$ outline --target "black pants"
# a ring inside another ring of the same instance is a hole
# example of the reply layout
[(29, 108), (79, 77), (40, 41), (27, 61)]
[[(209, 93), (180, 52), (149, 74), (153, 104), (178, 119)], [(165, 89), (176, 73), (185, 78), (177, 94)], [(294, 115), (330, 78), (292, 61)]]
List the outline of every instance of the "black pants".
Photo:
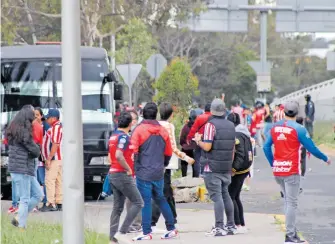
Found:
[[(171, 171), (170, 169), (166, 169), (164, 176), (164, 196), (165, 196), (173, 214), (175, 221), (176, 224), (177, 222), (177, 217), (176, 206), (173, 194), (173, 190), (171, 186)], [(152, 226), (156, 226), (157, 223), (161, 214), (161, 212), (159, 208), (155, 202), (153, 200), (152, 203)]]
[[(181, 161), (181, 165), (182, 177), (186, 177), (187, 176), (188, 164), (186, 161), (182, 160)], [(183, 150), (183, 153), (184, 151), (186, 155), (192, 158), (194, 158), (194, 154), (193, 150)], [(193, 164), (192, 166), (193, 174), (193, 178), (194, 176), (195, 168), (195, 164)]]
[(235, 225), (238, 225), (245, 226), (244, 215), (243, 206), (240, 197), (240, 195), (245, 178), (247, 177), (249, 173), (243, 173), (245, 174), (236, 175), (232, 177), (232, 179), (231, 183), (228, 188), (229, 193), (234, 205), (234, 215)]
[(202, 150), (198, 145), (194, 151), (194, 155), (195, 163), (193, 165), (193, 176), (194, 178), (198, 178), (200, 177), (200, 173), (202, 174), (204, 170), (204, 166), (203, 168), (200, 163), (201, 153)]

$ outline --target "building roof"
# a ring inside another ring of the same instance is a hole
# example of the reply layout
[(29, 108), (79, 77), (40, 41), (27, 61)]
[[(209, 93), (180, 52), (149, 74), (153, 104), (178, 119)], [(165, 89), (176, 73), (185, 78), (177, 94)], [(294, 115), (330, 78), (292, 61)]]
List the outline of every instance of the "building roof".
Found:
[[(43, 59), (41, 58), (50, 59), (61, 59), (62, 55), (61, 50), (61, 45), (23, 45), (21, 46), (7, 46), (1, 47), (1, 59)], [(80, 49), (82, 59), (104, 59), (107, 57), (107, 53), (105, 49), (101, 48), (93, 47), (86, 47), (82, 46)]]

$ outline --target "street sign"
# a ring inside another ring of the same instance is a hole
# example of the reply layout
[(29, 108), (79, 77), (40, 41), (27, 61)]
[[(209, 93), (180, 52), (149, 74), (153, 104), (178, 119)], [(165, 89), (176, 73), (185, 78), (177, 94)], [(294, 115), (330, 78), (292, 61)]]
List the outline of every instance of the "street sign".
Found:
[(256, 81), (257, 87), (257, 92), (270, 92), (271, 90), (271, 77), (270, 73), (263, 73), (261, 74), (257, 74), (257, 83)]
[(167, 65), (167, 61), (165, 57), (161, 54), (154, 54), (147, 60), (146, 64), (146, 68), (148, 72), (152, 78), (157, 79), (163, 71)]
[[(277, 0), (277, 7), (284, 7), (292, 8), (292, 10), (282, 11), (278, 11), (276, 14), (276, 31), (279, 32), (335, 32), (335, 1), (333, 0), (291, 0)], [(329, 11), (326, 11), (328, 7)]]
[(247, 5), (249, 0), (214, 0), (214, 2), (208, 5), (208, 10), (199, 14), (201, 15), (193, 15), (187, 23), (181, 25), (189, 28), (190, 30), (198, 32), (248, 32), (248, 10), (239, 10), (238, 5)]
[(135, 81), (138, 75), (142, 68), (142, 65), (140, 64), (123, 64), (121, 65), (116, 65), (116, 68), (126, 84), (127, 84), (128, 88), (129, 86), (131, 87)]
[(327, 55), (327, 70), (330, 71), (334, 71), (335, 69), (335, 52), (328, 52)]
[(127, 85), (129, 89), (129, 100), (130, 104), (128, 105), (132, 106), (132, 86), (136, 79), (142, 68), (142, 65), (140, 64), (124, 64), (120, 65), (116, 65), (116, 68), (120, 74), (124, 81)]

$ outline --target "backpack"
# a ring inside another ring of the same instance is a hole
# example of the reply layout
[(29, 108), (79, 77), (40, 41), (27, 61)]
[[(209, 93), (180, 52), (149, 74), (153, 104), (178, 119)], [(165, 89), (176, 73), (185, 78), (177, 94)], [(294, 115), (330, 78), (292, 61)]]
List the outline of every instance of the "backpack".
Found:
[(234, 159), (233, 167), (236, 171), (236, 173), (248, 170), (251, 166), (253, 162), (253, 157), (254, 157), (253, 153), (253, 149), (252, 144), (250, 138), (245, 135), (241, 133), (241, 137), (243, 140), (243, 145), (241, 141), (240, 146), (243, 146), (244, 145), (244, 151), (245, 153), (243, 158), (243, 162), (239, 161), (239, 163), (235, 163), (235, 161)]

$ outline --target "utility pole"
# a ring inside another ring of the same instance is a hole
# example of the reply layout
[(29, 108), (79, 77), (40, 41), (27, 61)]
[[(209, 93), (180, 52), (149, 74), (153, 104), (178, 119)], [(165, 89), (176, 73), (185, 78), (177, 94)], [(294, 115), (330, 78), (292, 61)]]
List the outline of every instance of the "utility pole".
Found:
[[(116, 72), (116, 68), (115, 53), (115, 33), (113, 32), (110, 37), (110, 45), (111, 61), (111, 65), (110, 69), (112, 72)], [(112, 82), (109, 84), (110, 90), (111, 98), (110, 98), (112, 106), (111, 109), (112, 114), (114, 115), (116, 111), (116, 106), (114, 98), (114, 82)], [(114, 16), (115, 12), (115, 0), (112, 0), (112, 16)]]
[(84, 244), (84, 180), (83, 157), (83, 138), (82, 115), (82, 103), (81, 84), (82, 78), (81, 74), (80, 35), (80, 0), (62, 0), (62, 69), (63, 91), (63, 119), (64, 123), (63, 130), (64, 134), (63, 141), (64, 146), (63, 149), (64, 154), (63, 163), (63, 189), (64, 193), (63, 202), (63, 212), (62, 216), (63, 222), (63, 244)]

